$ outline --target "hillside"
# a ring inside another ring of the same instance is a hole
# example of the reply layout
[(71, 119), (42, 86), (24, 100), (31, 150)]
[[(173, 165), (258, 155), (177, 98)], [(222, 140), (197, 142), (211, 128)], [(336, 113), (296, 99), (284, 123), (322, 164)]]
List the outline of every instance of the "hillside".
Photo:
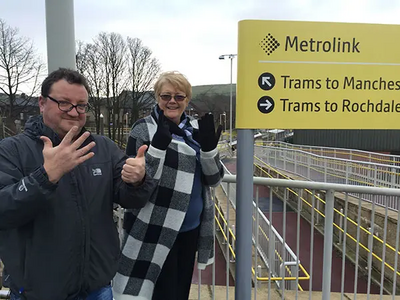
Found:
[[(215, 94), (219, 94), (227, 96), (231, 95), (230, 94), (230, 84), (215, 84), (213, 85), (205, 85), (193, 86), (192, 89), (193, 94), (192, 98), (195, 98), (197, 95), (202, 94), (206, 94), (210, 95)], [(236, 84), (233, 84), (233, 95), (235, 95), (236, 91)]]

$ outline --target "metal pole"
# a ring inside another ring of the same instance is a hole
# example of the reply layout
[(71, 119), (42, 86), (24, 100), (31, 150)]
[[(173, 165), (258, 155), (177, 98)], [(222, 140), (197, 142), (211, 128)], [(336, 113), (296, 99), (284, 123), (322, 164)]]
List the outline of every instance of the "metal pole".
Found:
[(254, 151), (253, 130), (249, 129), (238, 129), (237, 158), (237, 186), (236, 219), (236, 230), (237, 234), (236, 247), (236, 265), (235, 296), (235, 300), (251, 299), (251, 283), (252, 275), (251, 271), (252, 263), (252, 229), (253, 175), (253, 157)]
[(224, 132), (225, 132), (227, 127), (226, 126), (226, 112), (224, 115)]
[(334, 207), (334, 191), (329, 189), (326, 193), (325, 216), (325, 229), (324, 236), (323, 269), (322, 296), (322, 300), (330, 300), (331, 284), (332, 259), (333, 234)]
[(233, 60), (234, 56), (232, 55), (229, 56), (231, 62), (230, 77), (230, 145), (232, 148), (232, 131), (233, 109), (232, 96), (233, 98), (233, 83), (232, 79), (233, 75)]
[(75, 35), (74, 28), (74, 0), (46, 0), (46, 26), (47, 46), (48, 68), (49, 73), (61, 67), (73, 69), (76, 69)]
[(0, 116), (0, 129), (1, 127), (0, 135), (0, 139), (4, 139), (5, 137), (5, 129), (4, 125), (5, 126), (3, 121), (3, 117)]
[(100, 114), (100, 135), (104, 135), (104, 118), (102, 114)]

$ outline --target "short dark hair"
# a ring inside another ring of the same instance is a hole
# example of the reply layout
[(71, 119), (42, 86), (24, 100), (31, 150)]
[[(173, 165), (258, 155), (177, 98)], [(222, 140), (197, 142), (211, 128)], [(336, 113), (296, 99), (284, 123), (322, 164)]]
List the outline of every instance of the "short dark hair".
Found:
[(60, 80), (66, 80), (68, 83), (73, 84), (83, 85), (89, 94), (90, 90), (86, 79), (83, 75), (76, 71), (71, 69), (65, 68), (59, 68), (58, 70), (54, 71), (48, 75), (46, 79), (43, 82), (41, 88), (41, 95), (44, 97), (50, 96), (49, 95), (52, 85)]

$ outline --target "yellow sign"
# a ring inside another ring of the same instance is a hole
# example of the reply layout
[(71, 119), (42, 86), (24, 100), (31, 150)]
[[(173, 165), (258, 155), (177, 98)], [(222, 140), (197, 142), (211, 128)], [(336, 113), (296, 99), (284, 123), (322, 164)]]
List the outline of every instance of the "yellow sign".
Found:
[(400, 35), (400, 26), (390, 25), (335, 23), (243, 20), (239, 22), (238, 68), (236, 110), (236, 127), (244, 129), (272, 128), (289, 129), (400, 129), (400, 43), (397, 39)]

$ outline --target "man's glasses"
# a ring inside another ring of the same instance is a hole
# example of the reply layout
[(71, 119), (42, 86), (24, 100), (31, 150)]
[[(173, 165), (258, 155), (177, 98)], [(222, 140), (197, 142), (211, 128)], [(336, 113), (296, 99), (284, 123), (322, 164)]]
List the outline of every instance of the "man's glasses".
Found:
[[(170, 101), (172, 98), (172, 95), (168, 94), (160, 94), (159, 97), (164, 101)], [(176, 100), (174, 101), (180, 102), (186, 99), (186, 96), (185, 95), (181, 95), (177, 94), (179, 95), (174, 95), (173, 98)]]
[(69, 112), (74, 108), (76, 109), (77, 113), (82, 114), (87, 113), (90, 109), (90, 108), (89, 104), (80, 104), (74, 105), (67, 101), (60, 101), (55, 99), (50, 96), (45, 96), (48, 98), (52, 101), (58, 104), (58, 108), (62, 111), (65, 112)]

